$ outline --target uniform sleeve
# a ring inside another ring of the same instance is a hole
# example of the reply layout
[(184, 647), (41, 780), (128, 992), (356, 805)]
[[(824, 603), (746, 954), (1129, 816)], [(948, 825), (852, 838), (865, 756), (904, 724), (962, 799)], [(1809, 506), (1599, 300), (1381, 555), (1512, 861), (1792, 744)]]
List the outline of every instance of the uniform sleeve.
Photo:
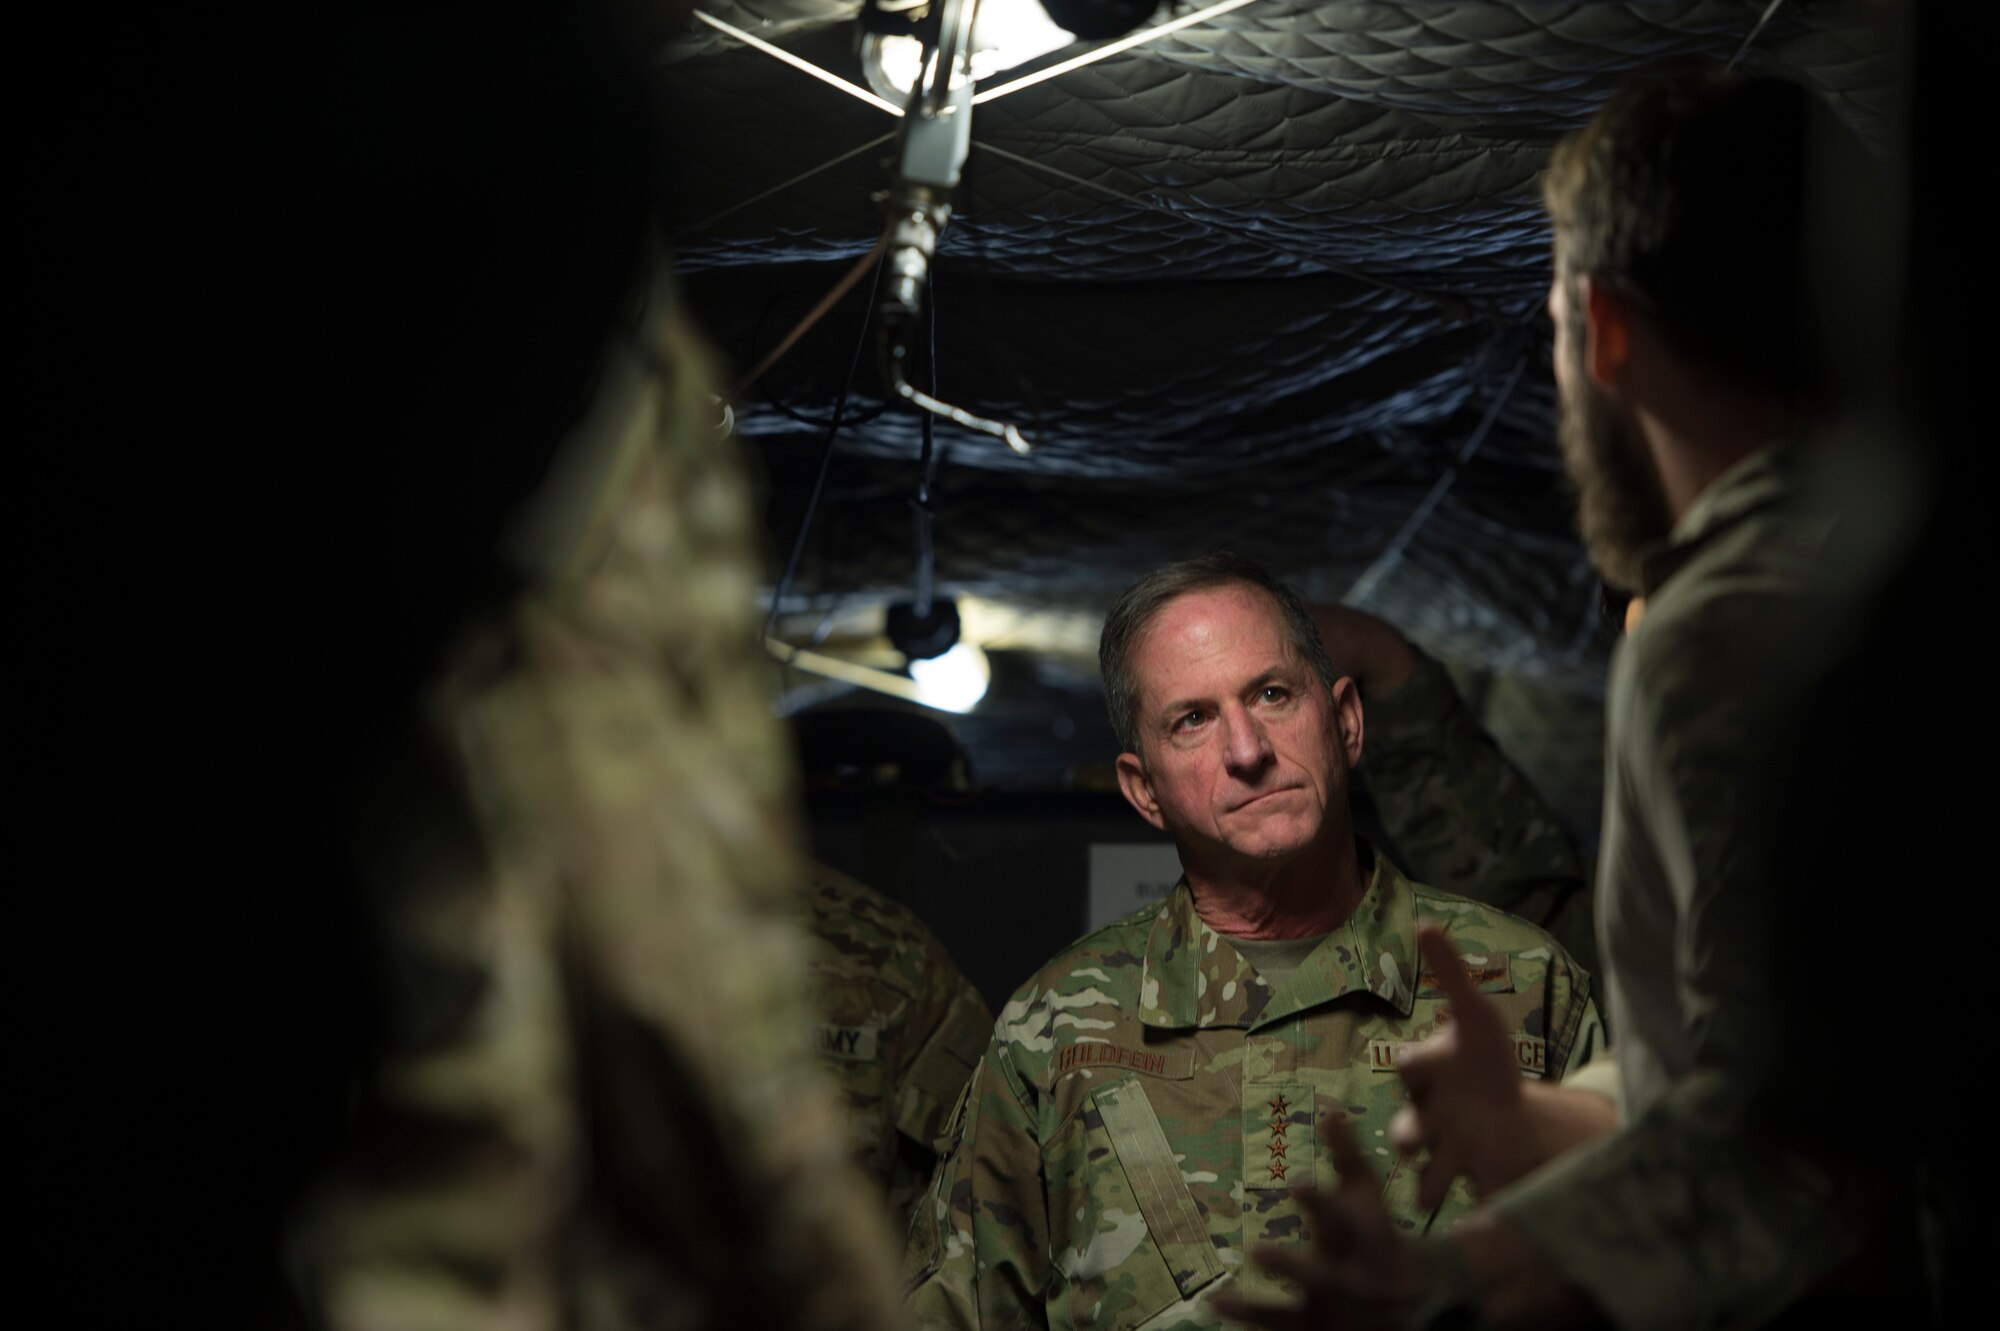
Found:
[(942, 947), (933, 940), (928, 950), (921, 989), (912, 1006), (910, 1035), (916, 1049), (897, 1094), (895, 1113), (897, 1130), (907, 1139), (933, 1153), (941, 1153), (948, 1116), (981, 1057), (992, 1032), (993, 1017), (977, 990), (965, 978)]
[(1500, 908), (1537, 924), (1555, 936), (1572, 956), (1594, 970), (1595, 954), (1584, 861), (1556, 814), (1472, 717), (1440, 663), (1420, 652), (1418, 667), (1396, 691), (1366, 702), (1366, 751), (1362, 769), (1387, 834), (1414, 880)]
[(1544, 1075), (1550, 1080), (1561, 1080), (1599, 1053), (1604, 1043), (1604, 1028), (1597, 1004), (1591, 974), (1558, 950), (1551, 960), (1547, 977), (1546, 1064)]
[(913, 1220), (906, 1266), (911, 1282), (910, 1314), (919, 1328), (982, 1328), (986, 1331), (1046, 1327), (1045, 1293), (1050, 1279), (1048, 1226), (1039, 1143), (1005, 1044), (995, 1041), (964, 1092), (951, 1125), (951, 1143), (932, 1183), (930, 1194)]
[(1615, 1063), (1609, 1054), (1608, 1036), (1593, 1000), (1573, 1042), (1567, 1066), (1560, 1078), (1567, 1084), (1588, 1090), (1616, 1101), (1618, 1097)]
[(1625, 1328), (1740, 1327), (1759, 1325), (1803, 1293), (1854, 1250), (1862, 1231), (1862, 1198), (1848, 1183), (1775, 1138), (1717, 1120), (1714, 1109), (1732, 1095), (1710, 1071), (1685, 1080), (1617, 1135), (1564, 1157), (1494, 1199), (1495, 1210), (1529, 1239), (1567, 1282), (1586, 1292), (1616, 1326)]
[(961, 974), (942, 945), (926, 937), (905, 1033), (912, 1052), (900, 1070), (887, 1109), (894, 1125), (896, 1156), (890, 1167), (887, 1189), (892, 1212), (903, 1217), (917, 1208), (947, 1144), (945, 1139), (950, 1113), (972, 1075), (992, 1031), (992, 1017), (980, 995)]
[[(1774, 719), (1784, 708), (1769, 664), (1740, 657), (1770, 634), (1709, 612), (1700, 635), (1653, 646), (1654, 669), (1633, 668), (1631, 707), (1614, 719), (1614, 759), (1645, 814), (1645, 829), (1673, 895), (1673, 960), (1679, 1012), (1692, 1048), (1692, 1068), (1674, 1079), (1619, 1134), (1558, 1162), (1497, 1199), (1496, 1205), (1571, 1283), (1587, 1292), (1617, 1325), (1637, 1328), (1754, 1325), (1799, 1296), (1851, 1253), (1862, 1230), (1862, 1193), (1856, 1179), (1809, 1156), (1751, 1111), (1760, 1081), (1773, 1067), (1764, 977), (1778, 938), (1772, 921), (1759, 774), (1773, 770)], [(1723, 697), (1696, 689), (1697, 678), (1741, 681)]]
[(445, 1331), (486, 1326), (555, 1327), (560, 1321), (556, 1242), (572, 1200), (565, 1169), (577, 1132), (567, 1079), (562, 988), (547, 878), (498, 874), (481, 864), (473, 833), (448, 799), (409, 800), (433, 815), (424, 821), (433, 848), (414, 864), (396, 847), (398, 890), (384, 906), (380, 950), (392, 996), (382, 1074), (354, 1096), (341, 1168), (320, 1189), (294, 1233), (294, 1272), (320, 1323), (334, 1331), (402, 1325)]
[[(892, 1242), (871, 1191), (850, 1161), (843, 1117), (809, 1050), (804, 941), (793, 918), (798, 877), (787, 753), (756, 671), (754, 517), (733, 453), (712, 447), (704, 354), (682, 320), (664, 319), (654, 372), (607, 370), (605, 392), (633, 384), (611, 435), (614, 477), (578, 537), (572, 568), (510, 611), (459, 663), (428, 708), (475, 853), (393, 872), (391, 999), (399, 1039), (384, 1055), (352, 1151), (307, 1226), (299, 1256), (331, 1331), (660, 1325), (749, 1326), (785, 1331), (876, 1331), (895, 1322), (898, 1294)], [(431, 811), (405, 806), (404, 853), (419, 854), (443, 833)]]

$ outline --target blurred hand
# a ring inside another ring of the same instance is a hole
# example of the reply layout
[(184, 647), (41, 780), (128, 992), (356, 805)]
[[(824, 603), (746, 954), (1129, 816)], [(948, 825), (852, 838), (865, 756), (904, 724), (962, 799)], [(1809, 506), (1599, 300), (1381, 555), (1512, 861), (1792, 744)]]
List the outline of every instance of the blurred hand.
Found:
[(1383, 1202), (1380, 1183), (1344, 1119), (1329, 1114), (1322, 1135), (1342, 1182), (1330, 1192), (1308, 1187), (1295, 1193), (1311, 1221), (1311, 1243), (1305, 1246), (1260, 1245), (1250, 1251), (1250, 1260), (1267, 1270), (1297, 1282), (1305, 1296), (1299, 1304), (1255, 1303), (1227, 1290), (1214, 1296), (1213, 1305), (1221, 1316), (1277, 1331), (1362, 1331), (1404, 1327), (1423, 1290), (1423, 1270), (1416, 1245), (1396, 1228)]
[(1415, 668), (1418, 660), (1415, 650), (1392, 625), (1373, 615), (1339, 605), (1313, 605), (1311, 613), (1328, 652), (1336, 677), (1352, 677), (1365, 700), (1389, 694), (1406, 681)]
[(1616, 1130), (1616, 1108), (1601, 1096), (1521, 1077), (1509, 1034), (1497, 1008), (1476, 990), (1456, 949), (1437, 925), (1420, 924), (1417, 943), (1426, 969), (1439, 978), (1452, 1020), (1421, 1044), (1399, 1051), (1398, 1068), (1411, 1100), (1392, 1120), (1389, 1136), (1405, 1156), (1427, 1149), (1432, 1153), (1420, 1176), (1418, 1203), (1427, 1209), (1440, 1203), (1455, 1176), (1464, 1174), (1481, 1198), (1534, 1170), (1559, 1153)]

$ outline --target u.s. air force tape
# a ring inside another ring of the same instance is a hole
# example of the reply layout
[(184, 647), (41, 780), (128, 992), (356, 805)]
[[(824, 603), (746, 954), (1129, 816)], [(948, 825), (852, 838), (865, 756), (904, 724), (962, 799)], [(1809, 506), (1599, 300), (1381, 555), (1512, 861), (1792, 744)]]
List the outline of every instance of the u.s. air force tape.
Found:
[[(1540, 1076), (1547, 1072), (1546, 1042), (1543, 1038), (1516, 1034), (1508, 1037), (1517, 1066), (1525, 1075)], [(1396, 1071), (1395, 1051), (1400, 1047), (1411, 1042), (1377, 1038), (1369, 1040), (1367, 1062), (1370, 1071), (1378, 1073), (1392, 1073)]]

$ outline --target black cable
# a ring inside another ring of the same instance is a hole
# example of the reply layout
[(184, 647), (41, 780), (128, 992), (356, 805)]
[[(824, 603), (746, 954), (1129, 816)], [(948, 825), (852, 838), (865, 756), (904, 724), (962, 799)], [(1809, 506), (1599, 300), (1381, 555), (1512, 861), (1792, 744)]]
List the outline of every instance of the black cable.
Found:
[[(928, 620), (932, 608), (934, 567), (932, 485), (935, 454), (933, 414), (921, 412), (921, 453), (917, 494), (912, 504), (916, 560), (914, 608), (919, 620)], [(935, 282), (934, 276), (926, 306), (927, 328), (927, 365), (928, 393), (935, 399), (938, 395)]]
[(863, 320), (848, 373), (836, 402), (824, 445), (820, 463), (801, 524), (785, 566), (773, 591), (770, 612), (765, 625), (764, 638), (772, 638), (785, 595), (796, 572), (808, 540), (828, 475), (836, 441), (843, 424), (846, 405), (863, 352), (867, 345), (883, 264), (879, 259), (872, 277)]
[[(816, 429), (827, 429), (832, 417), (812, 415), (796, 408), (780, 397), (774, 383), (775, 375), (767, 372), (756, 385), (764, 403), (794, 422)], [(763, 308), (753, 329), (749, 349), (749, 361), (754, 364), (758, 358), (760, 342), (765, 323), (783, 297), (773, 297)], [(847, 420), (845, 425), (856, 426), (870, 422), (885, 413), (893, 402), (889, 398)]]

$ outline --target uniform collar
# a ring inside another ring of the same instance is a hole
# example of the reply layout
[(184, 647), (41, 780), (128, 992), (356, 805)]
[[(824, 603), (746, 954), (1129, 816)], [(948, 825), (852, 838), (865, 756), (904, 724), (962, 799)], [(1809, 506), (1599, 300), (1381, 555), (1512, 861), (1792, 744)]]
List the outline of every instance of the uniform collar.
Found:
[(1351, 916), (1331, 932), (1282, 987), (1273, 990), (1228, 940), (1201, 920), (1184, 877), (1156, 914), (1147, 941), (1140, 988), (1140, 1019), (1144, 1025), (1162, 1028), (1254, 1027), (1357, 993), (1374, 993), (1405, 1016), (1413, 1009), (1417, 971), (1415, 890), (1387, 859), (1363, 845), (1364, 856), (1374, 861), (1367, 887)]
[(1765, 446), (1735, 463), (1701, 492), (1682, 514), (1668, 538), (1642, 556), (1640, 574), (1643, 594), (1650, 596), (1715, 536), (1780, 500), (1795, 488), (1794, 445), (1786, 441)]

